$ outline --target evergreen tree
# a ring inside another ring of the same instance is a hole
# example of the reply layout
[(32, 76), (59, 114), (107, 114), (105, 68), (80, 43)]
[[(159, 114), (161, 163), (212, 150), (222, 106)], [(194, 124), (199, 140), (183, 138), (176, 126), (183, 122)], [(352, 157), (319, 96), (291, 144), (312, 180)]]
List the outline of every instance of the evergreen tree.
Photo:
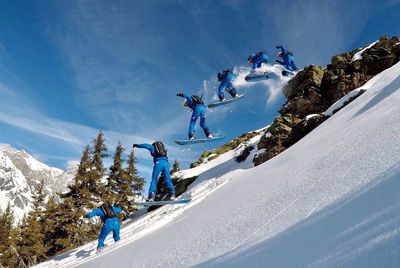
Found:
[(107, 187), (108, 199), (112, 202), (120, 201), (122, 192), (122, 185), (126, 176), (126, 174), (124, 170), (122, 165), (124, 160), (122, 158), (123, 153), (124, 149), (120, 143), (121, 142), (119, 142), (116, 148), (114, 156), (114, 160), (112, 166), (110, 167), (110, 171), (109, 175), (107, 179)]
[(107, 196), (107, 191), (102, 183), (102, 179), (106, 174), (106, 170), (103, 164), (103, 159), (108, 157), (109, 155), (106, 153), (107, 149), (102, 131), (100, 130), (97, 136), (97, 138), (92, 141), (93, 145), (92, 158), (93, 169), (90, 175), (90, 179), (96, 187), (92, 191), (99, 197), (103, 196)]
[(173, 166), (170, 172), (171, 175), (176, 172), (180, 171), (180, 167), (179, 163), (177, 159), (176, 158), (173, 164)]
[(33, 209), (29, 212), (27, 216), (24, 220), (21, 226), (20, 238), (17, 244), (17, 250), (19, 254), (22, 258), (29, 266), (34, 265), (46, 259), (46, 250), (44, 244), (44, 235), (43, 230), (45, 197), (44, 188), (44, 180), (37, 187), (33, 195)]
[(90, 147), (86, 146), (83, 153), (73, 184), (68, 186), (69, 190), (66, 194), (60, 194), (62, 201), (58, 205), (53, 202), (48, 204), (47, 218), (50, 217), (56, 220), (48, 224), (53, 227), (53, 233), (48, 226), (45, 238), (45, 243), (52, 246), (48, 249), (49, 255), (58, 254), (81, 245), (90, 239), (94, 239), (97, 235), (99, 226), (90, 226), (85, 218), (86, 212), (95, 207), (99, 199), (98, 190), (103, 186), (99, 186), (100, 182), (92, 175), (98, 172), (93, 172), (94, 168), (94, 163), (90, 157)]
[(136, 167), (136, 163), (137, 161), (133, 151), (130, 152), (127, 162), (128, 164), (126, 171), (131, 182), (131, 190), (133, 190), (134, 194), (139, 194), (143, 191), (145, 180), (144, 178), (139, 177), (138, 172)]
[(8, 203), (7, 207), (4, 213), (0, 213), (0, 255), (0, 266), (2, 265), (6, 267), (15, 267), (17, 262), (17, 255), (13, 252), (12, 248), (15, 247), (16, 238), (15, 233), (15, 228), (13, 226), (14, 217), (13, 212), (11, 209), (10, 203)]

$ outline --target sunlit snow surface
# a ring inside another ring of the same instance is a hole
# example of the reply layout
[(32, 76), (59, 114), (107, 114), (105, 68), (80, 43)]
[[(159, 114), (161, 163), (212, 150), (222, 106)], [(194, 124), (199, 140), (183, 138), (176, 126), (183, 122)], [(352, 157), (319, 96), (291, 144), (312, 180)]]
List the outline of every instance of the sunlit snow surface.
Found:
[(135, 216), (123, 225), (121, 241), (115, 244), (109, 239), (109, 248), (99, 254), (95, 254), (96, 241), (40, 265), (39, 267), (257, 267), (400, 267), (400, 89), (400, 63), (374, 77), (365, 93), (335, 114), (303, 139), (276, 157), (257, 167), (251, 168), (251, 156), (242, 164), (235, 163), (232, 157), (239, 152), (229, 152), (195, 169), (181, 172), (184, 177), (202, 174), (184, 196), (194, 198), (188, 205), (167, 206), (140, 217)]

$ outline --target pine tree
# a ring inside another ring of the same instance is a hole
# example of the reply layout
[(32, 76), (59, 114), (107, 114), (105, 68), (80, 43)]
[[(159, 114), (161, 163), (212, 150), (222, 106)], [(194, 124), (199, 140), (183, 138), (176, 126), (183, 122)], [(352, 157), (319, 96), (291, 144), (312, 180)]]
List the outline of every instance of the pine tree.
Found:
[(45, 238), (45, 243), (52, 246), (48, 249), (49, 255), (58, 254), (81, 245), (85, 242), (96, 237), (98, 233), (99, 226), (90, 226), (85, 219), (86, 212), (95, 207), (99, 199), (98, 190), (102, 188), (101, 184), (93, 175), (98, 172), (93, 172), (94, 168), (94, 161), (91, 160), (90, 155), (91, 148), (87, 145), (83, 152), (82, 156), (73, 184), (68, 186), (69, 190), (66, 194), (60, 194), (61, 202), (57, 205), (53, 203), (48, 204), (47, 216), (57, 220), (51, 223), (53, 230), (48, 229)]
[(124, 161), (122, 157), (124, 149), (121, 144), (120, 142), (119, 142), (116, 148), (114, 156), (114, 160), (112, 166), (110, 167), (110, 171), (109, 175), (107, 179), (107, 187), (106, 187), (108, 195), (108, 199), (112, 202), (116, 202), (118, 200), (116, 199), (121, 199), (121, 188), (124, 181), (124, 177), (126, 177), (126, 175), (122, 165)]
[(0, 265), (7, 267), (12, 267), (16, 266), (17, 260), (17, 256), (12, 250), (13, 246), (15, 248), (16, 237), (15, 236), (15, 228), (13, 227), (14, 217), (13, 213), (11, 209), (10, 203), (8, 203), (7, 207), (4, 213), (0, 213), (0, 235)]
[(173, 164), (173, 166), (170, 172), (171, 175), (176, 172), (180, 171), (180, 167), (179, 163), (177, 159), (176, 158)]
[(143, 191), (145, 180), (144, 178), (139, 177), (138, 172), (136, 167), (136, 163), (137, 161), (133, 151), (131, 151), (127, 160), (128, 166), (126, 170), (127, 174), (131, 181), (131, 189), (133, 190), (134, 194), (139, 194)]
[(102, 131), (100, 130), (97, 136), (97, 138), (92, 141), (93, 145), (92, 155), (92, 159), (93, 169), (90, 176), (90, 179), (93, 184), (97, 186), (91, 190), (99, 197), (103, 196), (107, 196), (107, 191), (102, 183), (102, 179), (106, 174), (106, 170), (103, 164), (103, 159), (109, 156), (106, 152), (107, 148)]
[(43, 230), (45, 197), (44, 188), (44, 180), (37, 187), (33, 195), (33, 209), (29, 212), (27, 216), (24, 220), (21, 226), (20, 238), (17, 244), (17, 250), (19, 254), (22, 258), (29, 266), (34, 265), (46, 259), (46, 250), (44, 244), (44, 235)]

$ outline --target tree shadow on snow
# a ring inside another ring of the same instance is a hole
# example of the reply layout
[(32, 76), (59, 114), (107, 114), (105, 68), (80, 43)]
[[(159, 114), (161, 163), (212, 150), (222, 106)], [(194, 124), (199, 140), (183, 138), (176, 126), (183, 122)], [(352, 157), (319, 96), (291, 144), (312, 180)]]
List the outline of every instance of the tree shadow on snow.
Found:
[(330, 206), (318, 213), (273, 238), (245, 249), (232, 252), (201, 264), (195, 267), (353, 267), (400, 267), (400, 162), (378, 177), (370, 184), (362, 190), (341, 202)]

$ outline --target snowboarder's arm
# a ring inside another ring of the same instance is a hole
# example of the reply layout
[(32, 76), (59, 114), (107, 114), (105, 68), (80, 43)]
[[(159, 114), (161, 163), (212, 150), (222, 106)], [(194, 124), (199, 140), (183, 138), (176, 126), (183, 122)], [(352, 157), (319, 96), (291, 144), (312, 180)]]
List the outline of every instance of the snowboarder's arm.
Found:
[(283, 53), (286, 53), (286, 51), (284, 47), (282, 46), (278, 46), (275, 48), (280, 49), (281, 49), (282, 54)]
[(282, 65), (285, 65), (285, 63), (279, 60), (276, 60), (276, 62)]
[(101, 209), (97, 208), (95, 209), (89, 213), (86, 214), (87, 219), (88, 218), (91, 218), (95, 216), (100, 216), (100, 212), (99, 210)]
[(137, 146), (135, 147), (147, 149), (148, 150), (152, 153), (156, 150), (155, 149), (153, 145), (149, 144), (145, 144), (147, 143), (143, 144), (137, 144)]

